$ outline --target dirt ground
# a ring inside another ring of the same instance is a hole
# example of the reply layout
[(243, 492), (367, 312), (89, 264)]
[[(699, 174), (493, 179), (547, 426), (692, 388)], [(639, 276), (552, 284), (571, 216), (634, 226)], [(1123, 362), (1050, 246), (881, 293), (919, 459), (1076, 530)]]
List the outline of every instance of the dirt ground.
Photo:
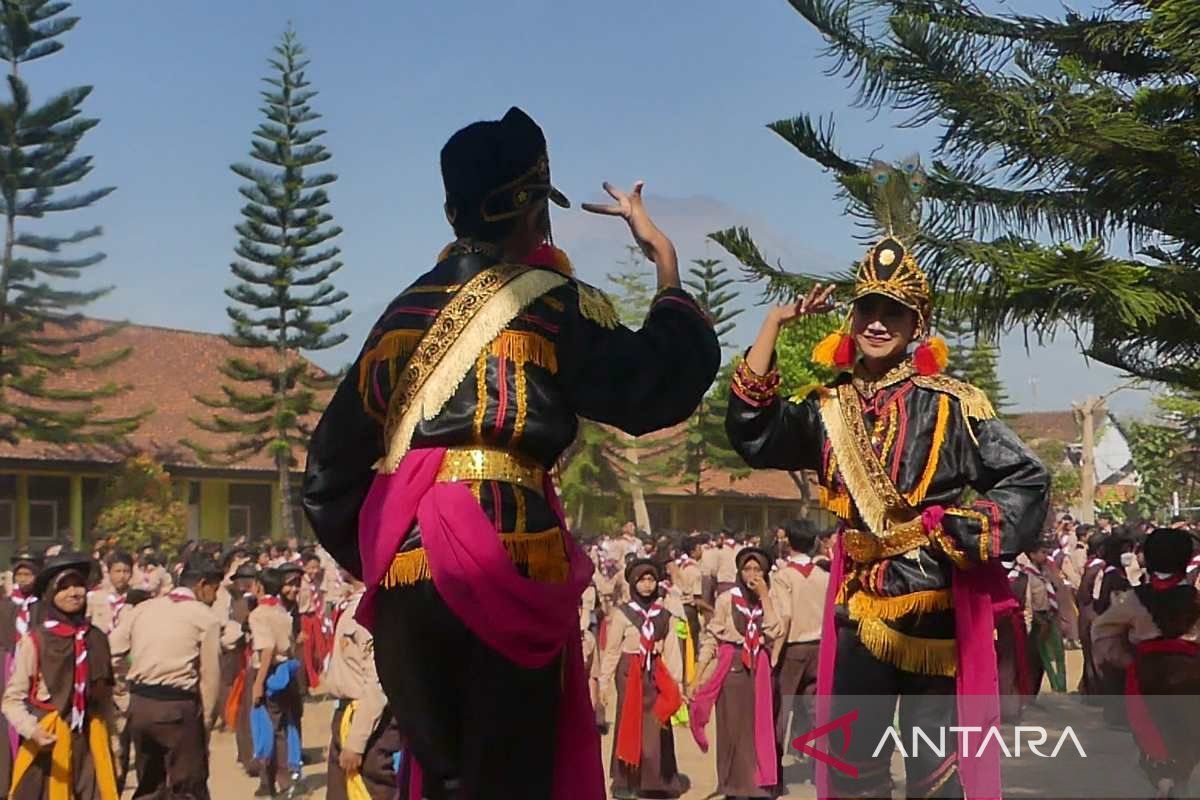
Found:
[[(1129, 797), (1146, 796), (1145, 785), (1136, 765), (1136, 755), (1129, 733), (1104, 730), (1099, 712), (1067, 698), (1044, 696), (1038, 705), (1028, 710), (1024, 724), (1043, 725), (1052, 731), (1067, 725), (1089, 730), (1087, 761), (1074, 766), (1069, 762), (1049, 760), (1023, 761), (1005, 770), (1004, 787), (1006, 797), (1070, 796), (1064, 793), (1048, 795), (1049, 788), (1068, 778), (1076, 782), (1072, 795), (1078, 797)], [(237, 766), (232, 735), (218, 732), (212, 740), (210, 786), (214, 800), (240, 800), (251, 797), (256, 784)], [(325, 796), (325, 773), (324, 758), (333, 704), (325, 699), (307, 704), (302, 736), (307, 754), (321, 760), (305, 769), (306, 797), (322, 800)], [(676, 728), (676, 749), (681, 772), (686, 775), (691, 788), (684, 796), (689, 800), (713, 799), (716, 781), (713, 751), (706, 755), (701, 753), (685, 730)], [(797, 771), (790, 758), (785, 758), (785, 779), (790, 779), (787, 798), (814, 798), (815, 793), (811, 784), (794, 782)], [(1081, 664), (1079, 651), (1068, 651), (1069, 686), (1076, 686)], [(611, 752), (612, 738), (605, 737), (603, 750), (606, 766)], [(1090, 781), (1095, 784), (1093, 789), (1080, 789)], [(902, 772), (897, 758), (897, 775)]]

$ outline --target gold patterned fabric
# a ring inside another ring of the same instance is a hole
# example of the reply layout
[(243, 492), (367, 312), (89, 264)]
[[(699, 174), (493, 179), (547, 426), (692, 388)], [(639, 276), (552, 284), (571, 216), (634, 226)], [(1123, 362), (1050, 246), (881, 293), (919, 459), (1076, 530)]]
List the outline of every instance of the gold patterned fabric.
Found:
[(435, 479), (439, 482), (498, 481), (522, 487), (539, 495), (543, 495), (546, 472), (540, 465), (530, 463), (513, 452), (488, 448), (453, 448), (447, 450), (441, 467)]

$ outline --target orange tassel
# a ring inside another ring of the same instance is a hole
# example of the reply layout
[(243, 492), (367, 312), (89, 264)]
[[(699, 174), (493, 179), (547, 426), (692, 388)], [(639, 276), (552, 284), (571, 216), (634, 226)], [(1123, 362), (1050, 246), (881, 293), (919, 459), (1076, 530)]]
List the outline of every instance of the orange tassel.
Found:
[(817, 364), (829, 368), (833, 368), (835, 355), (843, 335), (841, 332), (835, 332), (830, 334), (819, 342), (814, 348), (811, 355), (812, 361)]
[(943, 371), (948, 363), (949, 350), (945, 341), (940, 337), (931, 337), (916, 348), (913, 358), (914, 366), (919, 374), (926, 376), (934, 375)]
[(526, 264), (554, 269), (569, 277), (573, 276), (573, 268), (569, 258), (563, 250), (547, 242), (542, 244), (527, 257)]

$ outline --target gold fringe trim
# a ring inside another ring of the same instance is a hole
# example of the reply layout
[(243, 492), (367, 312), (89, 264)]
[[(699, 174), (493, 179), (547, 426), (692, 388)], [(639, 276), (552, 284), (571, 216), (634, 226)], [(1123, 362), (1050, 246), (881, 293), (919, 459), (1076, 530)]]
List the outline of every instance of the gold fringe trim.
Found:
[(954, 640), (941, 640), (913, 637), (894, 630), (880, 619), (865, 619), (859, 624), (858, 634), (863, 646), (876, 658), (906, 671), (924, 675), (955, 677), (957, 670), (957, 647)]
[(565, 305), (558, 299), (551, 297), (544, 297), (540, 299), (544, 304), (552, 310), (560, 313), (565, 310)]
[(847, 493), (833, 493), (825, 487), (820, 487), (819, 492), (819, 500), (821, 505), (836, 516), (844, 520), (850, 520), (852, 512), (852, 506), (851, 499)]
[(837, 457), (840, 473), (864, 523), (873, 533), (885, 530), (888, 508), (873, 480), (865, 464), (866, 453), (856, 452), (855, 448), (870, 448), (870, 441), (860, 442), (856, 441), (845, 420), (845, 413), (859, 413), (857, 408), (843, 409), (843, 400), (837, 393), (823, 398), (820, 404), (821, 416), (834, 453)]
[[(549, 270), (525, 270), (508, 264), (481, 272), (451, 300), (439, 315), (406, 367), (405, 378), (412, 382), (403, 392), (393, 391), (392, 406), (389, 410), (388, 450), (378, 469), (385, 474), (394, 473), (410, 446), (418, 421), (434, 419), (442, 410), (476, 362), (478, 356), (525, 307), (542, 295), (567, 282), (567, 277)], [(493, 290), (488, 284), (500, 283)]]
[[(561, 530), (555, 528), (540, 533), (530, 534), (500, 534), (499, 538), (514, 563), (526, 567), (530, 579), (546, 583), (564, 583), (568, 576), (569, 568)], [(419, 582), (432, 579), (425, 548), (416, 549), (395, 554), (387, 572), (380, 583), (383, 588), (414, 585)]]
[(895, 620), (914, 613), (928, 613), (947, 610), (953, 607), (952, 592), (948, 589), (915, 592), (900, 596), (890, 597), (876, 595), (860, 590), (849, 599), (849, 612), (851, 619), (860, 621), (872, 618), (883, 620)]
[(387, 361), (393, 362), (413, 352), (424, 334), (424, 330), (410, 329), (397, 329), (386, 332), (374, 346), (363, 354), (359, 364), (358, 390), (365, 407), (369, 408), (370, 382), (372, 369), (377, 363)]
[(558, 373), (558, 365), (555, 345), (541, 335), (526, 331), (511, 331), (505, 330), (491, 344), (490, 351), (491, 355), (511, 361), (519, 367), (531, 363), (546, 370), (552, 374)]
[(602, 290), (588, 285), (579, 281), (577, 285), (580, 312), (586, 318), (600, 326), (609, 329), (616, 329), (620, 323), (620, 318), (612, 302)]
[(919, 505), (925, 498), (939, 466), (940, 452), (945, 441), (950, 414), (950, 399), (949, 395), (941, 394), (938, 399), (938, 405), (930, 452), (926, 466), (919, 483), (907, 496), (909, 503), (915, 506)]
[(974, 431), (970, 423), (971, 420), (988, 420), (997, 417), (994, 408), (986, 393), (976, 387), (943, 374), (927, 376), (915, 375), (912, 379), (917, 386), (951, 395), (958, 400), (969, 433), (973, 441), (978, 444)]

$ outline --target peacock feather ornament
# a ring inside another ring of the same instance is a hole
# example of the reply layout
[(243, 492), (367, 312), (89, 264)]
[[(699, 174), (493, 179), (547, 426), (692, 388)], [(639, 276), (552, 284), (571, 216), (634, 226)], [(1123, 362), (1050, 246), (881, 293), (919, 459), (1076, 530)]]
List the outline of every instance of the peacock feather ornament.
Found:
[[(917, 156), (911, 156), (895, 166), (875, 159), (867, 170), (870, 181), (870, 209), (882, 236), (868, 251), (857, 270), (853, 296), (855, 300), (871, 295), (883, 295), (912, 310), (917, 315), (917, 330), (924, 338), (913, 353), (914, 367), (923, 375), (935, 374), (945, 368), (948, 358), (948, 348), (942, 338), (929, 336), (932, 313), (932, 298), (928, 278), (911, 253), (908, 243), (916, 242), (920, 230), (922, 197), (928, 179)], [(857, 359), (848, 317), (841, 329), (820, 342), (813, 351), (813, 361), (825, 366), (842, 370), (850, 370)]]

